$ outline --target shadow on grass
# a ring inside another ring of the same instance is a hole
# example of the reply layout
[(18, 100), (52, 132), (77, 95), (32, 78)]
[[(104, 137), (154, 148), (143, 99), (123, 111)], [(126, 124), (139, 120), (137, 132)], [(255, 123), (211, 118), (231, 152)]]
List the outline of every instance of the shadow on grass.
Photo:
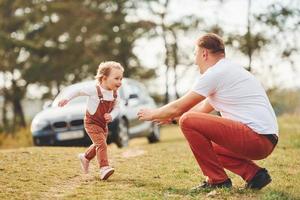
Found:
[(222, 189), (210, 190), (206, 189), (200, 190), (194, 190), (185, 188), (181, 188), (169, 187), (163, 190), (164, 195), (168, 194), (171, 195), (173, 194), (183, 196), (190, 196), (195, 197), (199, 195), (204, 196), (228, 196), (235, 190), (231, 189)]
[(185, 141), (185, 138), (167, 138), (169, 139), (164, 139), (160, 140), (159, 144), (160, 143), (175, 143)]
[(115, 178), (113, 179), (108, 180), (105, 182), (117, 183), (119, 185), (130, 185), (138, 188), (142, 187), (149, 188), (153, 188), (155, 191), (158, 188), (162, 187), (160, 183), (156, 182), (152, 182), (148, 180), (140, 179), (121, 179)]
[(210, 190), (193, 190), (184, 188), (168, 187), (163, 190), (164, 195), (171, 195), (188, 196), (195, 197), (199, 196), (214, 197), (219, 198), (230, 199), (230, 197), (241, 198), (239, 199), (258, 198), (264, 200), (289, 200), (298, 199), (285, 192), (273, 190), (266, 191), (262, 191), (252, 190), (240, 188), (222, 189)]
[(272, 190), (271, 190), (267, 192), (262, 196), (262, 198), (260, 199), (265, 200), (289, 200), (300, 199), (300, 197), (294, 197), (287, 193), (282, 191)]

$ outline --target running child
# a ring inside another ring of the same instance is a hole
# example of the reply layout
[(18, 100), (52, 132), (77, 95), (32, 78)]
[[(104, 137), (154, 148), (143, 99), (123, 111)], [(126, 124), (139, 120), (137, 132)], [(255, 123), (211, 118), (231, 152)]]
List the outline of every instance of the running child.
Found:
[(124, 69), (120, 63), (112, 61), (107, 62), (103, 62), (99, 65), (95, 79), (95, 85), (83, 87), (75, 91), (71, 91), (65, 98), (59, 101), (58, 105), (62, 107), (77, 96), (88, 96), (86, 112), (84, 119), (84, 126), (86, 131), (93, 143), (85, 152), (78, 155), (84, 173), (88, 173), (89, 169), (89, 163), (96, 155), (100, 171), (100, 180), (107, 180), (114, 172), (114, 168), (109, 165), (107, 153), (107, 145), (106, 141), (108, 134), (108, 129), (107, 124), (119, 115), (119, 104), (118, 106), (119, 99), (116, 92), (122, 83)]

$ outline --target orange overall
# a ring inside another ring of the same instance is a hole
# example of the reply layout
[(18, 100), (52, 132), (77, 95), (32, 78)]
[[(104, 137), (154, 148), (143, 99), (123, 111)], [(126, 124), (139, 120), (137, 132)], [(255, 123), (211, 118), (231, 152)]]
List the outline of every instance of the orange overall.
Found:
[(85, 153), (85, 157), (89, 160), (93, 159), (96, 155), (97, 156), (97, 160), (100, 168), (101, 167), (108, 166), (107, 149), (107, 145), (106, 141), (108, 133), (108, 129), (107, 124), (104, 118), (104, 114), (106, 113), (110, 113), (114, 107), (117, 96), (117, 94), (115, 90), (113, 94), (114, 98), (114, 100), (113, 101), (109, 101), (103, 100), (103, 95), (99, 86), (97, 84), (96, 89), (97, 87), (97, 93), (100, 101), (96, 111), (92, 116), (87, 109), (84, 120), (85, 129), (86, 131), (93, 143), (87, 150)]

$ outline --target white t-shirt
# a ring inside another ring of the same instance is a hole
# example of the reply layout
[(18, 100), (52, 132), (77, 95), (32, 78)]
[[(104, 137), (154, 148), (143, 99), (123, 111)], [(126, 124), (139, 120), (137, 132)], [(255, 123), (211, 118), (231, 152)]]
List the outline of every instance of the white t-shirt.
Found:
[[(100, 102), (98, 95), (96, 85), (96, 81), (94, 85), (89, 85), (81, 87), (76, 90), (72, 90), (68, 92), (65, 96), (65, 98), (69, 100), (69, 101), (76, 97), (81, 96), (88, 96), (87, 107), (88, 112), (93, 115), (95, 113)], [(103, 88), (100, 85), (100, 89), (103, 95), (103, 100), (112, 101), (114, 100), (113, 93), (113, 91), (111, 90), (107, 90)], [(112, 119), (115, 119), (118, 115), (120, 110), (119, 103), (120, 101), (119, 94), (116, 100), (116, 103), (112, 111), (111, 112)]]
[(259, 134), (278, 134), (278, 129), (277, 120), (273, 109), (265, 92), (265, 91), (257, 79), (240, 65), (236, 64), (225, 58), (223, 58), (197, 78), (196, 82), (191, 90), (203, 96), (207, 97), (208, 101), (215, 110), (221, 113), (222, 117), (241, 122), (246, 125)]

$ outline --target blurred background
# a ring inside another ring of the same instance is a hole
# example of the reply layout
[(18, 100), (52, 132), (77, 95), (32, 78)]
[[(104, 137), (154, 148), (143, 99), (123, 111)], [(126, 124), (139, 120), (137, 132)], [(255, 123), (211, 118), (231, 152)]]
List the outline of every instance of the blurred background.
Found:
[(300, 114), (300, 70), (299, 66), (300, 62), (299, 50), (300, 46), (300, 1), (296, 0), (209, 0), (57, 0), (0, 0), (0, 146), (8, 143), (19, 138), (25, 146), (32, 144), (29, 129), (31, 121), (35, 114), (41, 110), (45, 101), (52, 100), (65, 86), (86, 80), (92, 80), (99, 63), (103, 61), (112, 60), (120, 62), (125, 68), (125, 76), (139, 81), (145, 84), (152, 97), (160, 104), (164, 104), (181, 96), (188, 90), (198, 73), (197, 69), (194, 63), (194, 47), (195, 41), (202, 33), (213, 32), (222, 36), (226, 44), (227, 57), (241, 64), (258, 78), (266, 89), (277, 116), (285, 114)]

